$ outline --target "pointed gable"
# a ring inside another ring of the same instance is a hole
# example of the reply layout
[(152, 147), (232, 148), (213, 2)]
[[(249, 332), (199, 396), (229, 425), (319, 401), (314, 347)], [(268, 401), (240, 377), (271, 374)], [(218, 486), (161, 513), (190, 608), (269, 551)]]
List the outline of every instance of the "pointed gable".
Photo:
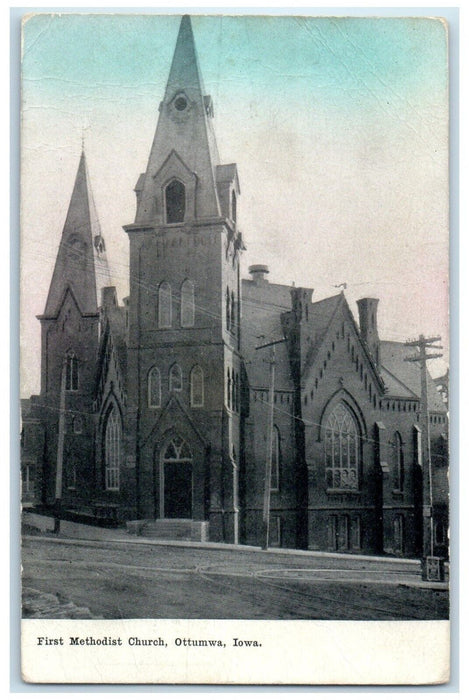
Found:
[(160, 106), (160, 115), (145, 175), (140, 177), (136, 189), (138, 195), (136, 220), (137, 224), (154, 222), (163, 223), (163, 204), (161, 200), (161, 192), (155, 190), (155, 179), (166, 161), (171, 150), (175, 150), (187, 169), (197, 175), (196, 209), (198, 217), (207, 218), (219, 216), (220, 212), (216, 183), (216, 166), (220, 163), (212, 124), (213, 108), (210, 97), (205, 94), (197, 56), (190, 18), (186, 15), (182, 19), (164, 98)]
[(357, 357), (360, 352), (363, 361), (366, 365), (378, 388), (382, 391), (384, 387), (382, 379), (366, 345), (363, 341), (344, 294), (340, 294), (309, 304), (307, 311), (305, 306), (304, 315), (304, 329), (302, 333), (302, 354), (301, 375), (304, 379), (313, 372), (318, 363), (324, 362), (324, 354), (326, 350), (326, 340), (332, 341), (336, 338), (350, 338), (350, 352), (353, 345)]
[(82, 152), (64, 227), (43, 317), (56, 317), (67, 290), (71, 291), (82, 314), (90, 314), (97, 313), (98, 302), (101, 287), (110, 286), (110, 277), (104, 242), (89, 183), (85, 154)]

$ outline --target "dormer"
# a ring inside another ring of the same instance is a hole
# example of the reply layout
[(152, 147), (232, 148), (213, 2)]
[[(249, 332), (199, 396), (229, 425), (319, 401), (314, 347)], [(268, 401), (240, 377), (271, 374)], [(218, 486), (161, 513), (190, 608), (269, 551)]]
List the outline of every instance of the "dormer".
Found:
[(216, 179), (219, 202), (220, 202), (221, 215), (225, 218), (231, 221), (233, 225), (233, 229), (237, 229), (237, 200), (240, 194), (239, 182), (236, 163), (235, 164), (219, 165), (216, 168)]

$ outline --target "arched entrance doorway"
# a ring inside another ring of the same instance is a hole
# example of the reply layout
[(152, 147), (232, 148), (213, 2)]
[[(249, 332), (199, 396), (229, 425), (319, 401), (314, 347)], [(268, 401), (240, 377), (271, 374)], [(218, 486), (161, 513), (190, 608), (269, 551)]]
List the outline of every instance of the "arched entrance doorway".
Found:
[(185, 441), (178, 436), (174, 436), (162, 450), (160, 467), (161, 471), (160, 513), (162, 518), (192, 519), (192, 514), (193, 474), (192, 455)]

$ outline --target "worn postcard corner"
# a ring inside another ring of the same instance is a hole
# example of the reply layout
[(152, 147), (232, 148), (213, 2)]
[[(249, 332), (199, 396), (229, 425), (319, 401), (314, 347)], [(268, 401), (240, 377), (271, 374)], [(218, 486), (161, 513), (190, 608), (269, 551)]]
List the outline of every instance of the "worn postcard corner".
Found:
[(438, 684), (449, 680), (448, 307), (448, 70), (447, 23), (438, 17), (60, 14), (25, 14), (22, 27), (21, 236), (21, 295), (22, 673), (28, 683), (93, 683), (333, 685)]

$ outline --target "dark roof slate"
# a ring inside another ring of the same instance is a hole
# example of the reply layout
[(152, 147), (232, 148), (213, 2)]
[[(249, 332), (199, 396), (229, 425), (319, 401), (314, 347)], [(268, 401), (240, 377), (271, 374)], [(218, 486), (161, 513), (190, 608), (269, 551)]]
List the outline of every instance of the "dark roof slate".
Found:
[[(388, 391), (388, 395), (407, 398), (420, 398), (421, 394), (419, 362), (406, 362), (405, 358), (412, 356), (412, 349), (402, 343), (391, 341), (381, 341), (380, 345), (381, 361), (381, 373)], [(430, 375), (427, 370), (428, 402), (430, 411), (446, 413), (447, 409)]]

